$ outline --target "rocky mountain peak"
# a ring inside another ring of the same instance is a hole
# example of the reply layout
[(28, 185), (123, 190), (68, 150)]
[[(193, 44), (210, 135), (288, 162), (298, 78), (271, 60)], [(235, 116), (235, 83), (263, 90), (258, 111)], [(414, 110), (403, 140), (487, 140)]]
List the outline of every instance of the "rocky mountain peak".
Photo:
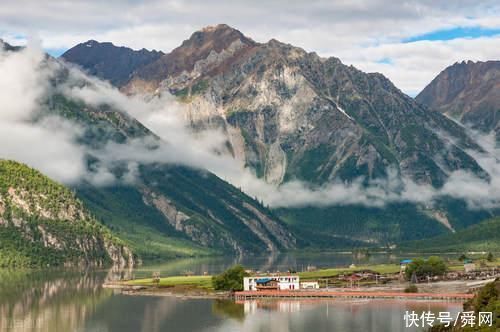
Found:
[(136, 72), (131, 80), (123, 89), (126, 93), (133, 93), (137, 90), (152, 92), (157, 89), (160, 83), (168, 78), (173, 78), (173, 81), (168, 84), (171, 89), (179, 90), (196, 81), (199, 77), (231, 62), (243, 55), (259, 44), (244, 35), (238, 30), (231, 27), (225, 24), (221, 24), (214, 26), (209, 26), (195, 32), (178, 47), (170, 53), (163, 56), (156, 61), (142, 68)]
[(500, 135), (500, 124), (499, 120), (500, 112), (500, 61), (483, 61), (474, 62), (469, 60), (455, 63), (444, 70), (428, 85), (420, 92), (416, 98), (417, 101), (431, 108), (470, 125), (475, 128), (487, 132), (494, 130)]
[(192, 43), (198, 47), (213, 47), (214, 51), (220, 52), (221, 48), (220, 47), (224, 45), (228, 45), (236, 40), (240, 40), (242, 43), (250, 45), (256, 44), (253, 40), (247, 37), (237, 29), (231, 27), (226, 24), (217, 24), (219, 25), (205, 27), (200, 30), (193, 33), (190, 38), (183, 43), (183, 45)]
[(183, 56), (188, 58), (184, 63), (183, 69), (189, 69), (195, 62), (207, 58), (212, 52), (219, 54), (225, 50), (227, 50), (237, 43), (237, 48), (246, 47), (250, 47), (257, 44), (251, 39), (243, 35), (239, 30), (232, 28), (225, 24), (220, 24), (215, 26), (209, 26), (193, 33), (190, 38), (184, 41), (181, 46), (175, 49), (168, 55), (170, 59), (173, 58)]
[(13, 46), (6, 42), (2, 39), (0, 39), (0, 49), (2, 49), (4, 51), (17, 51), (21, 49), (23, 47), (19, 46)]

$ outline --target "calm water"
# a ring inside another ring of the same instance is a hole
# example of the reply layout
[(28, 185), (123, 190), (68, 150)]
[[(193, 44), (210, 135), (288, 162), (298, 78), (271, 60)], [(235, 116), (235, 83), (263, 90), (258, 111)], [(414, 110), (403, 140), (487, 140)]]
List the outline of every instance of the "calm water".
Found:
[[(454, 303), (364, 300), (307, 301), (247, 301), (239, 303), (223, 300), (186, 299), (167, 297), (133, 296), (122, 295), (101, 287), (105, 280), (125, 275), (150, 276), (152, 271), (161, 271), (162, 275), (172, 275), (186, 272), (201, 273), (217, 273), (239, 260), (229, 258), (197, 260), (180, 260), (152, 267), (147, 267), (132, 271), (40, 271), (36, 272), (0, 271), (0, 331), (118, 331), (122, 332), (141, 331), (380, 331), (411, 331), (404, 328), (403, 314), (407, 310), (439, 312), (443, 311), (458, 312), (461, 308), (461, 303)], [(320, 267), (349, 264), (355, 260), (351, 255), (323, 255), (319, 257), (288, 255), (270, 258), (250, 258), (242, 262), (247, 266), (260, 271), (294, 269), (298, 270), (310, 264)], [(369, 257), (370, 262), (387, 262), (395, 257)]]

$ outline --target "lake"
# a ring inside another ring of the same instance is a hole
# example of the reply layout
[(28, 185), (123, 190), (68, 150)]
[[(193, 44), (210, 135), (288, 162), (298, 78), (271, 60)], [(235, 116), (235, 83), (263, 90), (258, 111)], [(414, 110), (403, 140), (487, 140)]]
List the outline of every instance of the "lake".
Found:
[(13, 271), (0, 270), (0, 331), (68, 331), (95, 332), (168, 331), (347, 331), (407, 331), (403, 318), (405, 311), (414, 311), (418, 313), (448, 311), (454, 315), (461, 310), (461, 302), (437, 302), (390, 300), (268, 300), (235, 302), (230, 300), (188, 299), (169, 297), (137, 296), (124, 295), (109, 289), (103, 289), (102, 285), (106, 280), (133, 275), (137, 277), (151, 276), (152, 271), (160, 271), (162, 276), (186, 273), (217, 273), (237, 262), (250, 268), (262, 271), (285, 271), (290, 268), (299, 271), (312, 264), (319, 268), (360, 263), (379, 263), (398, 261), (398, 257), (378, 255), (356, 259), (351, 255), (327, 254), (310, 255), (286, 254), (273, 257), (250, 257), (243, 259), (223, 257), (213, 258), (176, 260), (153, 266), (141, 267), (132, 271), (108, 270), (69, 271), (65, 270)]

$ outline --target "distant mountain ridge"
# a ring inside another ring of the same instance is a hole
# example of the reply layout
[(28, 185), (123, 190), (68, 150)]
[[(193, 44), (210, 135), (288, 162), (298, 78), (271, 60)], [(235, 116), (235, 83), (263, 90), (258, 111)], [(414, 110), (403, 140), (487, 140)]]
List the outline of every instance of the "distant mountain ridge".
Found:
[(64, 53), (61, 57), (67, 61), (73, 63), (77, 63), (87, 71), (90, 75), (94, 75), (115, 85), (119, 85), (127, 82), (132, 74), (136, 69), (144, 66), (160, 58), (164, 53), (156, 50), (150, 51), (143, 49), (138, 51), (125, 47), (117, 47), (108, 42), (100, 43), (94, 40), (90, 40), (79, 44)]
[(474, 128), (487, 133), (493, 131), (496, 133), (498, 141), (500, 138), (500, 61), (490, 61), (482, 62), (464, 61), (459, 63), (458, 62), (446, 68), (438, 75), (416, 96), (416, 100), (434, 110), (438, 111)]
[(7, 43), (1, 39), (0, 40), (0, 48), (5, 51), (17, 51), (21, 49), (23, 48), (19, 46), (13, 46), (8, 43)]

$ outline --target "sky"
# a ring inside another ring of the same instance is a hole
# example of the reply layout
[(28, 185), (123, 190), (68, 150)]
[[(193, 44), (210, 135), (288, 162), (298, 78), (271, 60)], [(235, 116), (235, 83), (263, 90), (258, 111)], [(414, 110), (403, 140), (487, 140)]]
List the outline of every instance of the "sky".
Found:
[(30, 39), (41, 39), (44, 49), (51, 54), (56, 56), (78, 43), (91, 39), (112, 42), (117, 45), (139, 49), (143, 48), (170, 51), (197, 30), (205, 26), (225, 23), (237, 29), (256, 41), (265, 42), (272, 38), (301, 47), (322, 56), (334, 56), (365, 71), (382, 73), (391, 79), (405, 93), (414, 96), (444, 68), (458, 61), (469, 60), (477, 61), (500, 59), (500, 2), (496, 0), (491, 1), (447, 0), (398, 1), (378, 0), (340, 0), (276, 1), (172, 0), (108, 0), (41, 1), (35, 0), (2, 0), (0, 7), (0, 38), (15, 45), (22, 45)]

